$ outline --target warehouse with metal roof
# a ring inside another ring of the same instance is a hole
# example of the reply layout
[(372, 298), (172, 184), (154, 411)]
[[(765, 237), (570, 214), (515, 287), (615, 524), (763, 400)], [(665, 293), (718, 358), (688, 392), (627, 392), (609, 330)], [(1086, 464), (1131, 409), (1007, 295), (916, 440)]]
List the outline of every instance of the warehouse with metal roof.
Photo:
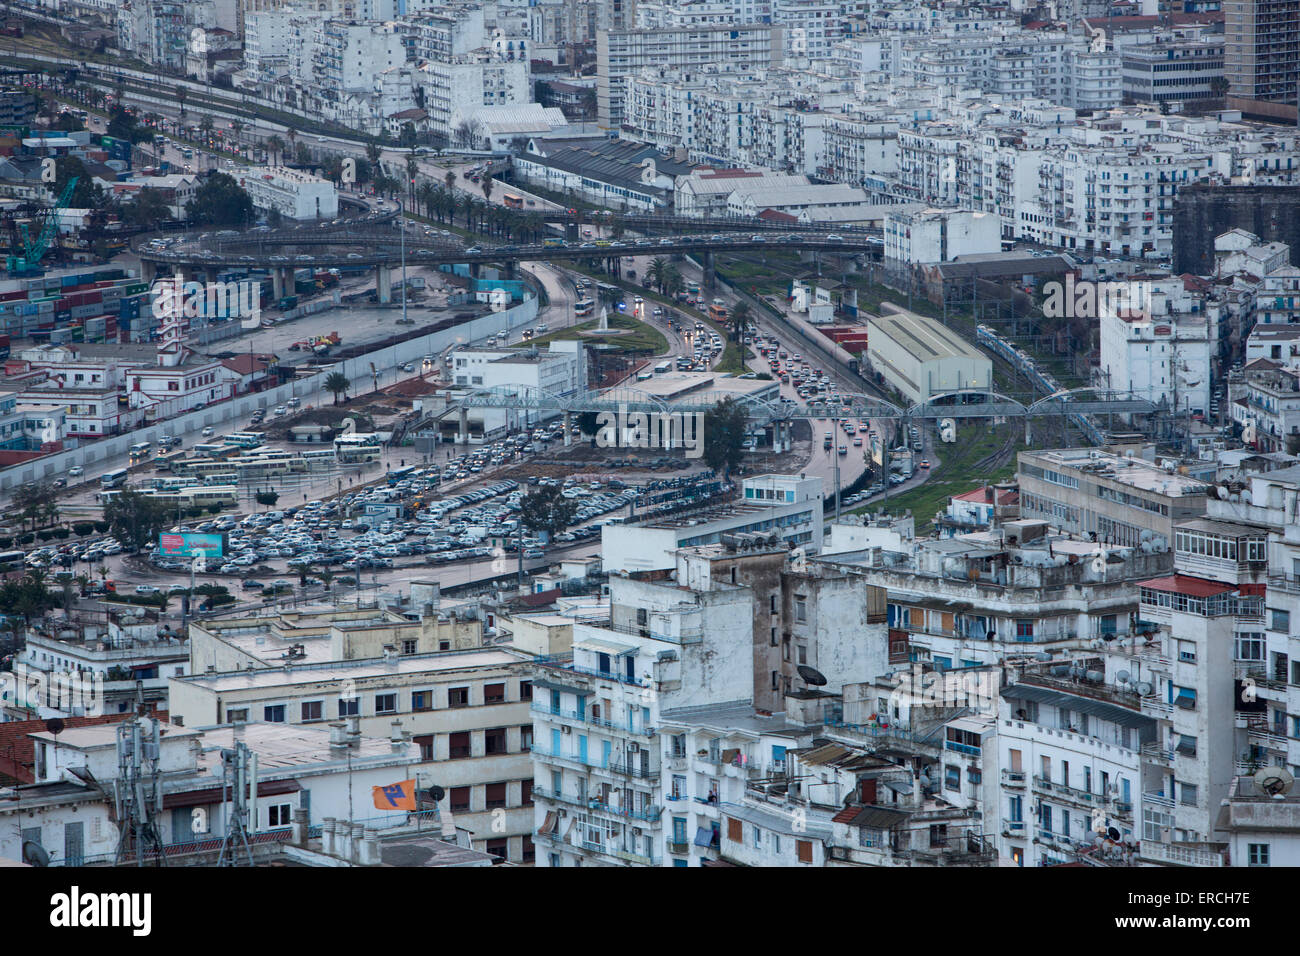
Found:
[(966, 389), (989, 390), (992, 384), (992, 362), (987, 356), (947, 327), (932, 319), (894, 307), (893, 313), (868, 318), (868, 340), (867, 357), (872, 369), (912, 402), (923, 402), (935, 395)]

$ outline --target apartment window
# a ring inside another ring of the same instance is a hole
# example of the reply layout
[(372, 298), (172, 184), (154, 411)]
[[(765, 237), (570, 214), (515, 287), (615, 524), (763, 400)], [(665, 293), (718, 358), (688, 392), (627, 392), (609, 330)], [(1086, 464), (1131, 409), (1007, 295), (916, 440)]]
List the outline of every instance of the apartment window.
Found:
[(278, 705), (269, 705), (264, 708), (264, 721), (269, 723), (274, 722), (285, 722), (285, 705), (282, 704)]
[(419, 747), (421, 760), (424, 761), (430, 761), (434, 759), (434, 735), (431, 734), (427, 735), (417, 735), (413, 737), (413, 741)]
[(1196, 785), (1188, 784), (1179, 782), (1180, 804), (1186, 806), (1197, 806), (1198, 789)]
[(752, 826), (752, 846), (756, 849), (761, 849), (762, 845), (762, 830), (756, 826)]
[(804, 863), (813, 863), (813, 847), (810, 841), (800, 840), (796, 842), (798, 861)]
[(1186, 756), (1195, 756), (1197, 751), (1197, 737), (1189, 735), (1179, 735), (1178, 742), (1176, 748), (1177, 752)]
[(508, 839), (504, 838), (500, 838), (487, 841), (485, 848), (488, 853), (495, 857), (495, 862), (503, 862), (507, 861), (508, 855)]
[(484, 700), (485, 704), (504, 703), (506, 699), (505, 683), (484, 684)]
[(359, 697), (353, 697), (351, 698), (340, 698), (338, 702), (338, 707), (339, 717), (359, 716)]
[(520, 727), (521, 751), (526, 753), (531, 751), (533, 740), (533, 729), (532, 725), (524, 725)]
[(1236, 634), (1236, 661), (1263, 661), (1265, 652), (1265, 635), (1261, 632), (1244, 632)]
[(448, 706), (451, 708), (461, 708), (470, 706), (469, 687), (455, 687), (449, 689), (449, 702)]
[(433, 694), (432, 690), (419, 690), (412, 692), (412, 711), (417, 712), (425, 712), (433, 709)]
[(789, 637), (783, 639), (782, 648), (782, 657), (785, 662), (789, 662), (791, 659), (791, 652), (790, 654), (791, 647)]
[(521, 806), (533, 806), (533, 791), (534, 781), (530, 779), (521, 780)]
[(439, 651), (446, 651), (450, 650), (450, 641), (446, 640), (439, 641)]
[(1178, 660), (1184, 663), (1196, 663), (1196, 645), (1193, 641), (1176, 640)]
[(807, 604), (805, 596), (796, 596), (796, 620), (801, 623), (806, 623), (807, 619)]
[(772, 627), (770, 630), (770, 645), (774, 647), (778, 646), (778, 636), (776, 627)]
[(449, 757), (454, 759), (457, 758), (465, 758), (471, 756), (471, 744), (469, 732), (457, 732), (449, 734)]
[(686, 736), (682, 734), (671, 736), (671, 755), (674, 757), (684, 757), (686, 753)]
[(774, 615), (778, 613), (777, 600), (777, 596), (772, 594), (769, 598), (769, 607), (770, 613)]
[(780, 675), (778, 671), (771, 671), (771, 690), (777, 690), (780, 688)]
[(450, 808), (453, 812), (470, 810), (471, 792), (471, 787), (456, 787), (450, 789)]
[(501, 783), (493, 783), (487, 784), (485, 788), (487, 809), (504, 808), (507, 804), (507, 784), (503, 782)]
[(291, 804), (275, 804), (268, 806), (268, 827), (282, 827), (291, 825)]
[(521, 681), (519, 685), (520, 697), (518, 698), (522, 701), (531, 701), (533, 698), (533, 686), (531, 681)]
[(240, 708), (238, 709), (228, 709), (226, 712), (226, 723), (244, 722), (248, 721), (248, 708)]
[(1016, 639), (1019, 641), (1032, 641), (1034, 637), (1034, 621), (1031, 619), (1017, 619), (1015, 623), (1016, 625)]
[(1270, 609), (1271, 622), (1270, 629), (1276, 631), (1289, 634), (1290, 630), (1290, 616), (1289, 611), (1274, 609)]
[(414, 639), (408, 639), (402, 641), (402, 653), (405, 655), (412, 655), (417, 653), (418, 641)]
[(396, 693), (376, 694), (375, 701), (376, 715), (397, 713), (397, 697)]
[(503, 727), (492, 728), (485, 731), (485, 754), (503, 754), (508, 752), (507, 745), (507, 730)]
[(1261, 844), (1253, 843), (1248, 845), (1248, 866), (1270, 866), (1270, 844)]
[(951, 765), (945, 765), (945, 790), (960, 791), (960, 780), (961, 774), (960, 767)]
[(797, 661), (799, 665), (807, 665), (807, 646), (800, 645), (797, 649)]
[(305, 722), (321, 720), (323, 717), (323, 702), (319, 701), (310, 701), (301, 703), (301, 720)]

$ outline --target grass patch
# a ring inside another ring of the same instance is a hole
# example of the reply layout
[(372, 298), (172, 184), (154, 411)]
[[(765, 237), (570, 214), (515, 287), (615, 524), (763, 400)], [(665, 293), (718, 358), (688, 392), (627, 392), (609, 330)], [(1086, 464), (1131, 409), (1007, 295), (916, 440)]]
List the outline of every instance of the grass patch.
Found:
[(580, 332), (597, 329), (599, 319), (584, 322), (578, 325), (541, 336), (512, 346), (516, 348), (525, 348), (558, 340), (586, 339), (592, 342), (601, 342), (625, 351), (650, 352), (657, 355), (668, 352), (669, 346), (666, 337), (657, 330), (640, 321), (621, 314), (609, 314), (608, 324), (611, 329), (622, 330), (626, 333), (605, 339), (583, 337)]
[(1002, 447), (1015, 424), (992, 429), (973, 422), (965, 423), (958, 421), (958, 442), (951, 445), (941, 445), (937, 450), (944, 462), (925, 483), (915, 488), (872, 504), (854, 509), (854, 513), (882, 510), (897, 517), (910, 509), (916, 521), (916, 534), (921, 535), (933, 529), (935, 514), (946, 509), (949, 497), (969, 491), (984, 484), (1007, 480), (1015, 471), (1015, 452), (1024, 449), (1023, 440), (1016, 440), (1009, 461), (991, 470), (980, 462)]

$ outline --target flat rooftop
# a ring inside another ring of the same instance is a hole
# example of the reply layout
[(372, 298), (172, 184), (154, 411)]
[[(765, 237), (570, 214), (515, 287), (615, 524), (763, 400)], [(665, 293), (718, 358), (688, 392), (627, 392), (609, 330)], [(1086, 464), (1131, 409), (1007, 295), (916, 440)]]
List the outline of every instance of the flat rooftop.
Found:
[(281, 668), (188, 676), (176, 679), (211, 688), (217, 692), (311, 684), (348, 677), (359, 680), (371, 677), (434, 673), (473, 667), (505, 666), (525, 659), (521, 654), (493, 648), (404, 656), (388, 660), (376, 659), (330, 662), (323, 664), (296, 665), (288, 670)]
[(661, 713), (661, 722), (713, 729), (723, 732), (734, 732), (754, 734), (774, 734), (797, 737), (806, 730), (801, 726), (788, 723), (782, 711), (766, 717), (757, 713), (751, 701), (746, 700), (666, 710)]
[(724, 392), (739, 398), (755, 395), (780, 386), (774, 380), (748, 379), (708, 372), (670, 372), (633, 384), (636, 389), (669, 402), (700, 392)]
[(1021, 467), (1027, 459), (1051, 467), (1066, 468), (1079, 473), (1086, 465), (1089, 470), (1081, 472), (1084, 478), (1106, 479), (1138, 489), (1171, 498), (1206, 495), (1210, 487), (1209, 483), (1175, 472), (1171, 474), (1155, 464), (1139, 458), (1129, 458), (1085, 448), (1024, 452), (1020, 453)]
[[(232, 748), (240, 740), (258, 755), (259, 773), (300, 768), (338, 760), (330, 752), (330, 732), (327, 724), (308, 726), (285, 723), (249, 723), (240, 725), (238, 731), (230, 725), (202, 729), (204, 750), (200, 757), (200, 768), (219, 777), (221, 772), (220, 750), (211, 748)], [(357, 748), (350, 751), (353, 760), (394, 756), (390, 739), (363, 736), (359, 739)]]

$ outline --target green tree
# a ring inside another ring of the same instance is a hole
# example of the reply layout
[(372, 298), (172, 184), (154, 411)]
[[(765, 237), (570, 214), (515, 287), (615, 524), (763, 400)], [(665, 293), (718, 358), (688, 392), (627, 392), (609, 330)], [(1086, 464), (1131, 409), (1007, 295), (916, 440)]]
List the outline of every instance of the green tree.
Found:
[(408, 121), (403, 123), (400, 129), (398, 140), (399, 146), (409, 149), (415, 147), (417, 138), (415, 128), (413, 123)]
[(334, 404), (338, 405), (340, 393), (345, 396), (351, 385), (350, 380), (341, 372), (336, 371), (329, 374), (325, 380), (324, 387), (334, 394)]
[(187, 209), (187, 218), (191, 224), (200, 226), (213, 225), (245, 225), (254, 218), (253, 205), (248, 195), (238, 184), (234, 178), (224, 173), (212, 173), (196, 191)]
[[(284, 141), (279, 135), (272, 135), (265, 140), (265, 147), (267, 152), (281, 160), (285, 145)], [(273, 161), (272, 165), (276, 164)]]
[(702, 426), (705, 462), (716, 472), (726, 474), (740, 462), (743, 454), (743, 443), (747, 427), (744, 409), (733, 398), (727, 398), (715, 405), (706, 412)]
[(595, 412), (583, 412), (578, 415), (577, 421), (581, 434), (593, 436), (597, 434), (599, 427), (599, 415)]
[(552, 535), (563, 533), (573, 520), (578, 510), (578, 503), (576, 499), (565, 498), (559, 485), (540, 488), (524, 497), (521, 502), (520, 519), (525, 528), (535, 532), (544, 531)]
[(133, 490), (125, 490), (105, 503), (103, 511), (113, 537), (133, 551), (140, 551), (156, 540), (158, 535), (169, 523), (173, 509), (160, 500)]
[[(188, 89), (183, 86), (178, 86), (175, 92), (175, 96), (179, 104), (179, 119), (184, 120), (186, 113), (185, 108), (185, 104), (188, 94)], [(121, 99), (119, 96), (119, 103)]]
[(279, 497), (278, 492), (269, 489), (264, 491), (260, 491), (255, 494), (255, 499), (257, 503), (268, 507), (274, 507)]
[(454, 185), (458, 175), (452, 170), (448, 170), (444, 177), (445, 188), (450, 192), (454, 191)]
[(666, 270), (668, 266), (668, 262), (662, 257), (655, 257), (651, 262), (646, 272), (646, 277), (650, 284), (654, 287), (662, 294), (664, 291), (664, 282)]
[(104, 201), (102, 188), (95, 183), (81, 160), (73, 156), (64, 156), (56, 159), (56, 180), (54, 186), (54, 192), (56, 196), (61, 194), (69, 180), (75, 176), (79, 179), (70, 199), (70, 207), (83, 209), (99, 207)]
[(150, 225), (171, 218), (171, 212), (160, 190), (150, 187), (145, 187), (138, 192), (133, 202), (124, 207), (122, 216), (125, 221), (133, 225)]
[(20, 578), (9, 578), (0, 584), (0, 613), (21, 617), (29, 626), (33, 618), (41, 615), (58, 605), (58, 599), (50, 590), (46, 583), (46, 576), (43, 570), (32, 567)]
[(29, 520), (34, 530), (41, 518), (49, 519), (51, 515), (57, 515), (57, 489), (51, 480), (41, 480), (25, 484), (14, 491), (12, 498), (12, 507), (20, 516), (22, 520), (21, 526), (25, 528)]
[(493, 191), (495, 180), (490, 172), (485, 172), (481, 179), (481, 185), (483, 197), (486, 202), (490, 202), (490, 198)]

